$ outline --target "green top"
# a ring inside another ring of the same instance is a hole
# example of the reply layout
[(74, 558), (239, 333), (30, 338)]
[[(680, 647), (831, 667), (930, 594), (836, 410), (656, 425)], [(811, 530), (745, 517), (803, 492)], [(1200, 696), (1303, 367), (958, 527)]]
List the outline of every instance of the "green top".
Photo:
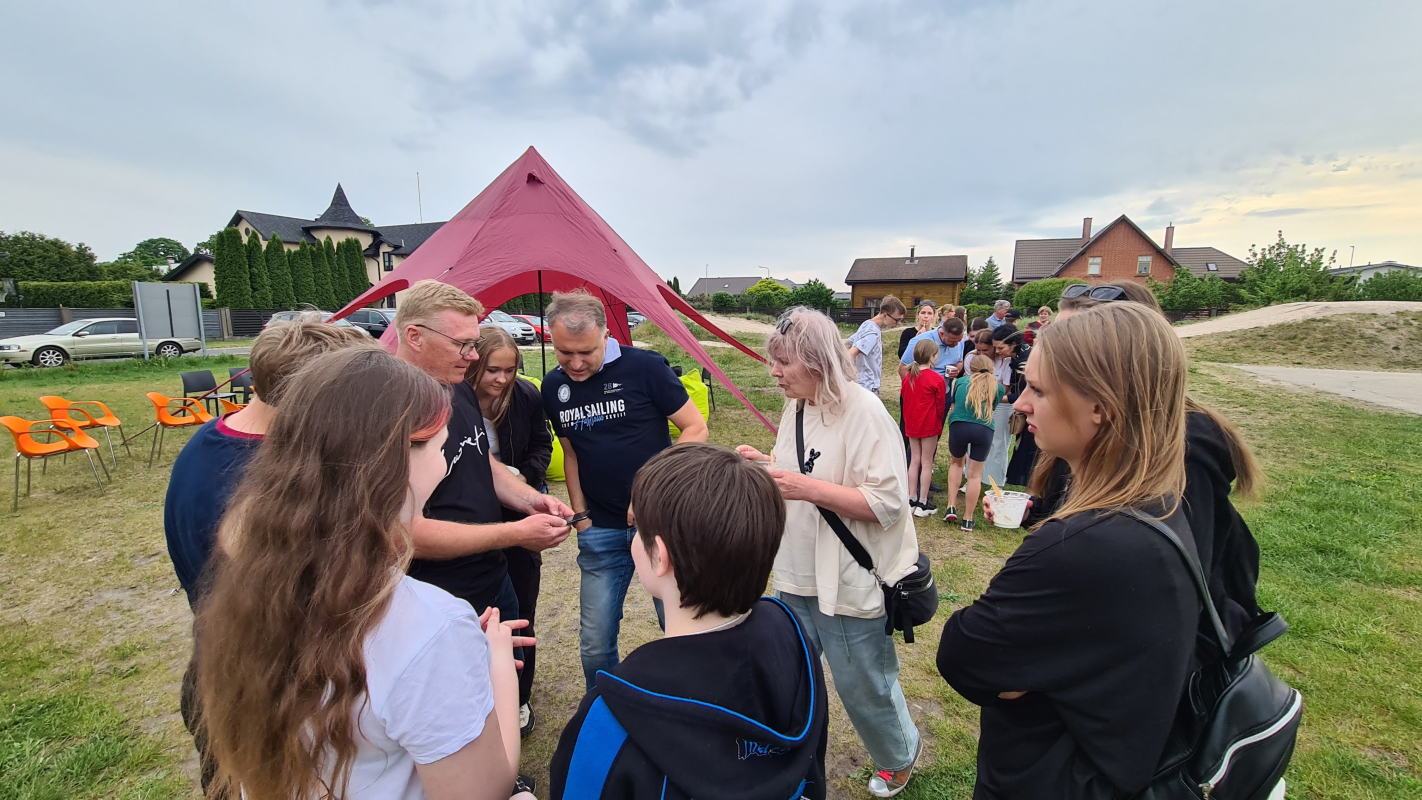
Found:
[(963, 376), (954, 380), (951, 394), (952, 410), (946, 422), (950, 425), (955, 422), (970, 422), (983, 425), (990, 429), (994, 428), (992, 411), (1006, 395), (1006, 389), (1000, 383), (996, 383), (996, 393), (986, 418), (978, 418), (967, 402), (967, 396), (969, 388), (970, 376)]

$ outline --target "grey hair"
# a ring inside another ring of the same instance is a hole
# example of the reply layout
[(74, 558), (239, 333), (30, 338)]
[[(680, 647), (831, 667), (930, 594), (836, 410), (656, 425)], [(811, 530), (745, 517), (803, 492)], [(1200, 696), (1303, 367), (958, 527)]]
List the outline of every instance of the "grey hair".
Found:
[(766, 343), (767, 353), (774, 359), (777, 353), (783, 354), (785, 361), (802, 363), (817, 382), (814, 402), (836, 407), (842, 400), (853, 373), (846, 348), (842, 343), (839, 329), (831, 319), (823, 313), (803, 306), (794, 306), (783, 313)]
[(580, 334), (593, 327), (600, 331), (607, 331), (606, 314), (602, 302), (583, 289), (578, 289), (568, 292), (554, 294), (545, 311), (546, 323), (550, 331), (555, 323), (561, 320), (564, 327), (571, 334)]
[(1009, 309), (1011, 308), (1011, 303), (1006, 300), (997, 300), (994, 305), (994, 310)]

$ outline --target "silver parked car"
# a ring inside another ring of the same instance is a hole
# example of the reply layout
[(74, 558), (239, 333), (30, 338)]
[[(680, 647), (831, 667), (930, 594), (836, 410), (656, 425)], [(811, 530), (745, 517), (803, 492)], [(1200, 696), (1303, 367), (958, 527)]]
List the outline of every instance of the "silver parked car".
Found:
[(538, 338), (534, 328), (526, 322), (519, 320), (500, 310), (492, 310), (481, 323), (481, 327), (492, 326), (499, 327), (506, 331), (519, 345), (532, 345), (538, 343)]
[[(144, 351), (137, 320), (130, 318), (102, 318), (89, 320), (79, 320), (64, 324), (46, 333), (8, 338), (0, 341), (0, 363), (16, 365), (28, 362), (40, 367), (59, 367), (72, 359), (95, 358), (115, 358), (141, 356)], [(194, 338), (149, 339), (149, 350), (154, 355), (170, 358), (201, 349), (201, 342)]]

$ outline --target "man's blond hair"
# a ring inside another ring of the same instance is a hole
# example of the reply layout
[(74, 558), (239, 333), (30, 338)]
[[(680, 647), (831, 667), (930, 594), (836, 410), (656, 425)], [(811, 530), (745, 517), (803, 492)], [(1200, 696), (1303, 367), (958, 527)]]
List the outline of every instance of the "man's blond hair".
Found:
[(606, 313), (602, 302), (584, 289), (579, 288), (568, 292), (554, 294), (545, 312), (546, 321), (549, 329), (560, 320), (568, 332), (575, 335), (584, 333), (590, 326), (604, 332), (607, 328)]
[(355, 326), (340, 326), (322, 321), (319, 314), (314, 312), (300, 316), (293, 320), (274, 322), (260, 332), (250, 349), (250, 370), (254, 391), (263, 402), (274, 407), (278, 405), (285, 390), (287, 379), (316, 356), (326, 352), (352, 347), (378, 347), (370, 335)]
[(418, 281), (400, 297), (394, 324), (403, 342), (404, 329), (409, 325), (432, 323), (443, 311), (453, 311), (460, 314), (481, 318), (484, 314), (484, 308), (479, 301), (462, 290), (449, 284), (434, 280), (428, 279)]

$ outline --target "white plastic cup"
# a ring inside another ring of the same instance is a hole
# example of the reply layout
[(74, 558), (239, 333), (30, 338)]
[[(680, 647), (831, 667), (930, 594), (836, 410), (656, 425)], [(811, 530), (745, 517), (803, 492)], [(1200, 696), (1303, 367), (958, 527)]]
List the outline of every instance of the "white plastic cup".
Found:
[(1022, 520), (1027, 510), (1027, 506), (1030, 496), (1026, 493), (1011, 491), (1003, 491), (1001, 497), (993, 496), (993, 523), (997, 528), (1013, 529), (1020, 528)]

